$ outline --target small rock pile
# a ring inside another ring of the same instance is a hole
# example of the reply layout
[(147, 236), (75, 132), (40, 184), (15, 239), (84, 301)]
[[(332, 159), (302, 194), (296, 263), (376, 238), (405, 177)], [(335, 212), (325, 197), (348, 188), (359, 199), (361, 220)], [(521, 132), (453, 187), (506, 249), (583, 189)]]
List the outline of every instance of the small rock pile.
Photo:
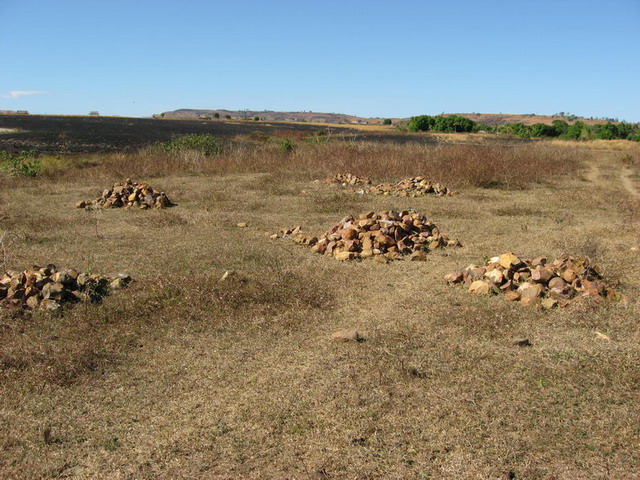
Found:
[(9, 271), (0, 276), (0, 307), (24, 308), (34, 310), (54, 311), (60, 309), (63, 304), (84, 301), (97, 302), (111, 290), (124, 288), (130, 283), (131, 279), (128, 275), (119, 273), (103, 276), (87, 274), (74, 269), (58, 269), (55, 265), (51, 264), (44, 267), (34, 266), (30, 269), (23, 271)]
[(339, 185), (343, 187), (352, 186), (365, 185), (369, 185), (372, 183), (371, 180), (365, 177), (359, 177), (350, 173), (339, 173), (327, 179), (327, 183)]
[(144, 209), (157, 208), (161, 209), (169, 207), (173, 205), (165, 193), (154, 190), (149, 184), (145, 183), (132, 182), (129, 178), (124, 183), (117, 183), (110, 188), (104, 190), (98, 199), (91, 201), (81, 201), (76, 203), (76, 208), (89, 208), (93, 207), (112, 208), (137, 208)]
[(341, 260), (372, 258), (376, 261), (383, 263), (408, 255), (412, 261), (424, 261), (428, 252), (439, 247), (461, 246), (459, 240), (451, 240), (423, 215), (413, 211), (383, 211), (363, 214), (356, 219), (352, 216), (345, 217), (320, 237), (311, 236), (303, 233), (300, 227), (282, 230), (277, 234), (272, 234), (270, 238), (291, 237), (295, 243), (311, 247), (312, 251)]
[(463, 270), (453, 272), (445, 276), (446, 281), (453, 284), (464, 283), (472, 294), (504, 293), (505, 301), (518, 301), (524, 304), (539, 304), (544, 308), (565, 307), (574, 299), (580, 297), (589, 297), (599, 299), (607, 297), (618, 297), (619, 293), (604, 282), (599, 267), (586, 257), (576, 257), (566, 254), (549, 263), (545, 257), (531, 258), (521, 258), (511, 253), (507, 253), (491, 258), (485, 266), (470, 265)]
[(389, 195), (401, 197), (413, 197), (434, 194), (440, 196), (446, 196), (454, 194), (449, 188), (438, 183), (433, 183), (421, 176), (416, 177), (404, 179), (395, 184), (385, 183), (370, 187), (365, 193), (380, 195)]

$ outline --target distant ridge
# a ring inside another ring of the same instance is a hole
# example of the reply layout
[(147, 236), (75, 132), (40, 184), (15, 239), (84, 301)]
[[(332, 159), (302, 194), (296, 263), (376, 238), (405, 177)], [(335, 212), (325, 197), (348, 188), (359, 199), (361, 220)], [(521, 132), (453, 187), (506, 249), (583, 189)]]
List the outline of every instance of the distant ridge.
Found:
[[(178, 109), (154, 115), (154, 118), (181, 119), (215, 119), (217, 113), (220, 119), (224, 119), (228, 116), (234, 120), (253, 120), (257, 117), (262, 121), (306, 122), (313, 123), (346, 124), (381, 124), (385, 118), (390, 118), (394, 124), (399, 122), (404, 123), (408, 122), (411, 118), (377, 117), (362, 117), (337, 113), (329, 113), (305, 111), (295, 112), (241, 110), (209, 109)], [(578, 120), (588, 124), (606, 123), (615, 119), (599, 119), (578, 117), (569, 114), (559, 115), (474, 113), (452, 113), (442, 115), (460, 115), (479, 123), (490, 125), (498, 125), (510, 123), (522, 123), (526, 125), (532, 125), (538, 123), (550, 124), (555, 120), (564, 120), (572, 123)]]

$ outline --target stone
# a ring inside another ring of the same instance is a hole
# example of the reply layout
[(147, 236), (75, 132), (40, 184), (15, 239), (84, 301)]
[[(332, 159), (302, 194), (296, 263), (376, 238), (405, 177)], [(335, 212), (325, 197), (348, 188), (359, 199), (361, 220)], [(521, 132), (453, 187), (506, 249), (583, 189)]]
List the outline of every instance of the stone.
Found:
[(353, 257), (353, 253), (348, 251), (344, 251), (336, 254), (335, 257), (338, 260), (342, 261), (351, 260)]
[(540, 283), (546, 284), (554, 277), (554, 273), (548, 269), (542, 267), (538, 267), (531, 272), (531, 277), (533, 281)]
[(76, 208), (82, 209), (88, 206), (86, 201), (78, 201), (80, 202), (76, 202), (75, 207), (76, 205)]
[(40, 308), (45, 311), (51, 312), (55, 312), (61, 308), (61, 306), (57, 301), (50, 299), (44, 299), (40, 304)]
[(445, 275), (445, 279), (448, 283), (455, 284), (462, 283), (464, 280), (464, 273), (461, 271), (456, 271)]
[(490, 285), (486, 282), (482, 280), (478, 280), (473, 282), (469, 288), (469, 293), (480, 295), (489, 294), (492, 290)]
[(497, 285), (499, 285), (503, 283), (504, 277), (501, 271), (497, 269), (494, 269), (484, 273), (484, 276), (490, 280), (492, 282)]
[(550, 309), (554, 308), (558, 306), (558, 300), (551, 298), (546, 298), (541, 302), (541, 306), (546, 309)]
[(506, 292), (505, 291), (504, 298), (506, 301), (519, 301), (521, 298), (521, 294), (516, 291), (511, 290)]
[(512, 253), (506, 253), (499, 256), (499, 260), (498, 262), (502, 267), (506, 269), (510, 269), (518, 266), (522, 263), (521, 259)]
[(240, 222), (235, 225), (239, 228), (244, 228), (248, 227), (248, 224), (245, 222)]
[(525, 338), (525, 339), (516, 340), (514, 343), (514, 345), (522, 347), (528, 347), (532, 346), (532, 344), (529, 339)]
[(335, 332), (331, 334), (331, 339), (335, 342), (341, 343), (352, 342), (359, 342), (363, 340), (363, 338), (357, 330), (353, 329), (344, 329)]
[(519, 294), (520, 294), (522, 298), (536, 298), (541, 296), (543, 291), (543, 287), (539, 284), (530, 283), (526, 282), (519, 286), (517, 290)]
[(576, 281), (577, 276), (574, 270), (570, 269), (568, 269), (563, 272), (561, 276), (564, 281), (568, 283), (572, 283), (575, 279)]
[(548, 283), (548, 287), (551, 289), (557, 289), (561, 291), (566, 287), (566, 282), (560, 277), (553, 277)]

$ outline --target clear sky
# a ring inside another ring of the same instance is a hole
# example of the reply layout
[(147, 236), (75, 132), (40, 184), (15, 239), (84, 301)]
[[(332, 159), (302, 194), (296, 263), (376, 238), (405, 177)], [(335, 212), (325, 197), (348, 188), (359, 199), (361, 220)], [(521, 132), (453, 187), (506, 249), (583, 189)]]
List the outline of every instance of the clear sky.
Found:
[(210, 108), (339, 112), (363, 116), (398, 117), (446, 112), (523, 113), (552, 114), (561, 111), (587, 116), (606, 116), (640, 122), (640, 0), (495, 0), (412, 0), (268, 0), (0, 0), (0, 108), (38, 113), (85, 114), (94, 109), (105, 115), (145, 116), (179, 108)]

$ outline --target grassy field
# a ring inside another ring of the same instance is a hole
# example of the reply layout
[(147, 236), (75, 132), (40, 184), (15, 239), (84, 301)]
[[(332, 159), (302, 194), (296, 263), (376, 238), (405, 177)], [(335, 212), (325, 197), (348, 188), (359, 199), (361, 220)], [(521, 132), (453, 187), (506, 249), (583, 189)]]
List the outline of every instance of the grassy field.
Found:
[[(302, 143), (287, 155), (277, 142), (246, 142), (211, 158), (196, 154), (166, 155), (146, 149), (139, 153), (45, 158), (40, 178), (0, 178), (0, 260), (8, 270), (50, 263), (100, 273), (127, 272), (136, 282), (97, 305), (81, 305), (56, 316), (0, 311), (0, 477), (4, 479), (47, 478), (88, 479), (424, 479), (428, 478), (517, 479), (639, 478), (640, 318), (640, 201), (637, 194), (640, 152), (535, 143), (509, 145), (484, 143), (403, 145), (374, 142)], [(580, 302), (552, 312), (505, 302), (499, 297), (477, 297), (444, 282), (444, 274), (509, 250), (527, 256), (587, 255), (597, 260), (607, 277), (629, 300), (615, 303)], [(460, 239), (464, 247), (431, 252), (426, 262), (397, 261), (384, 265), (368, 261), (343, 263), (317, 255), (285, 239), (271, 240), (264, 233), (301, 224), (307, 232), (320, 234), (344, 216), (375, 210), (409, 208), (424, 213), (449, 236)], [(325, 185), (325, 176), (345, 171), (383, 181), (421, 174), (450, 186), (458, 193), (450, 197), (401, 198), (359, 195)], [(74, 202), (97, 197), (103, 188), (128, 177), (145, 181), (168, 194), (178, 206), (162, 211), (75, 210)], [(338, 344), (330, 340), (332, 331), (354, 327), (365, 337), (361, 343)], [(238, 276), (219, 282), (225, 270), (237, 270)], [(532, 346), (514, 344), (528, 338)]]

